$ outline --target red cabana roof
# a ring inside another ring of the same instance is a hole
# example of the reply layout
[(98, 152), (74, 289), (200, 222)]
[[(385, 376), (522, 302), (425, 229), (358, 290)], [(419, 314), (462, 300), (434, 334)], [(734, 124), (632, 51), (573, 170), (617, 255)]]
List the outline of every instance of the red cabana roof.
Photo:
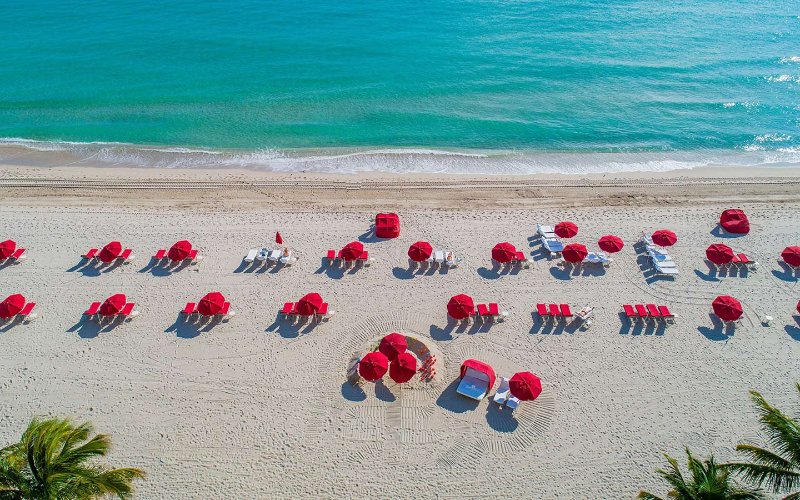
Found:
[(509, 388), (512, 395), (517, 398), (524, 401), (535, 400), (540, 394), (542, 390), (541, 380), (535, 375), (529, 372), (518, 372), (512, 376), (509, 382)]
[(712, 307), (715, 314), (724, 321), (734, 321), (739, 319), (743, 313), (742, 305), (738, 300), (730, 296), (718, 296), (712, 303)]
[(15, 251), (17, 246), (15, 240), (7, 240), (0, 243), (0, 260), (9, 258)]
[(380, 238), (397, 238), (400, 234), (400, 221), (399, 216), (395, 213), (378, 213), (375, 218), (375, 235)]
[(491, 255), (493, 260), (502, 263), (507, 263), (514, 259), (516, 255), (516, 249), (514, 245), (508, 242), (502, 242), (495, 245), (492, 250)]
[(447, 305), (448, 314), (453, 318), (457, 320), (465, 319), (474, 313), (474, 307), (475, 307), (473, 299), (469, 296), (465, 294), (460, 294), (455, 296), (451, 297)]
[(716, 243), (709, 246), (706, 250), (706, 255), (709, 261), (717, 265), (725, 264), (734, 260), (734, 253), (732, 249), (726, 245), (720, 243)]
[(393, 381), (397, 383), (404, 383), (409, 381), (413, 377), (417, 370), (417, 360), (410, 352), (402, 352), (393, 360), (391, 362), (389, 366), (389, 374)]
[(788, 264), (795, 267), (800, 267), (800, 246), (790, 246), (785, 248), (781, 254), (782, 259)]
[(408, 252), (408, 257), (417, 262), (421, 262), (427, 260), (432, 255), (433, 249), (429, 242), (423, 241), (417, 241), (410, 246)]
[(0, 318), (7, 319), (17, 315), (23, 308), (25, 304), (25, 298), (20, 294), (13, 294), (4, 299), (0, 304)]
[(296, 310), (298, 314), (305, 316), (311, 316), (320, 310), (324, 302), (320, 294), (316, 293), (309, 293), (300, 298), (296, 305)]
[(363, 253), (364, 249), (363, 244), (357, 241), (353, 241), (344, 246), (341, 252), (342, 258), (346, 261), (353, 261), (359, 259)]
[(489, 389), (490, 391), (495, 382), (496, 378), (495, 372), (491, 366), (483, 362), (473, 359), (468, 359), (463, 362), (460, 369), (460, 378), (464, 377), (468, 368), (478, 371), (487, 375), (489, 379)]
[(168, 258), (173, 261), (179, 262), (185, 260), (189, 255), (192, 249), (192, 246), (190, 242), (186, 240), (180, 240), (175, 243), (169, 250), (167, 254)]
[(385, 355), (388, 359), (393, 360), (400, 354), (406, 351), (408, 346), (405, 336), (395, 332), (393, 332), (382, 338), (379, 347), (379, 351)]
[(118, 241), (112, 241), (102, 248), (98, 254), (97, 253), (97, 258), (104, 263), (108, 263), (112, 261), (121, 255), (122, 251), (122, 244)]
[(588, 251), (585, 245), (581, 244), (574, 243), (565, 246), (562, 252), (562, 255), (565, 260), (572, 263), (577, 263), (581, 262), (585, 259), (588, 254)]
[(223, 308), (225, 301), (225, 297), (220, 292), (216, 291), (215, 292), (211, 292), (202, 297), (198, 304), (198, 311), (201, 315), (208, 316), (212, 316), (218, 314)]
[(376, 381), (384, 376), (388, 368), (388, 360), (386, 356), (379, 352), (370, 352), (361, 359), (358, 366), (359, 374), (365, 379), (369, 381)]
[(720, 220), (720, 224), (727, 232), (737, 234), (746, 234), (749, 232), (750, 226), (747, 216), (741, 209), (727, 209), (721, 215)]
[(661, 229), (654, 232), (651, 237), (654, 244), (664, 247), (674, 245), (678, 239), (676, 235), (673, 231), (665, 229)]
[(598, 245), (600, 249), (606, 252), (611, 253), (615, 253), (621, 251), (624, 246), (624, 242), (618, 236), (612, 235), (606, 235), (601, 237), (598, 241)]
[(562, 238), (572, 238), (578, 234), (578, 228), (576, 224), (572, 222), (568, 221), (558, 222), (554, 228), (554, 231), (556, 235)]
[(105, 316), (112, 316), (118, 313), (123, 309), (126, 304), (127, 300), (126, 296), (123, 294), (116, 294), (107, 298), (101, 305), (98, 311), (99, 314)]

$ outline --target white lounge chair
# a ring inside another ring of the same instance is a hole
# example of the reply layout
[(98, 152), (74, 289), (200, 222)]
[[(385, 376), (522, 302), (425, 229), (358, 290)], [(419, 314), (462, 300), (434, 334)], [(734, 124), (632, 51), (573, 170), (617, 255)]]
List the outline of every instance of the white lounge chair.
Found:
[(660, 274), (665, 275), (678, 275), (679, 273), (678, 269), (674, 266), (674, 262), (672, 267), (663, 266), (662, 263), (657, 263), (655, 266), (656, 271)]
[(505, 377), (501, 377), (499, 386), (493, 397), (493, 401), (498, 404), (501, 405), (505, 404), (510, 394), (509, 383), (509, 379)]
[(517, 408), (519, 406), (520, 400), (509, 393), (509, 396), (506, 402), (506, 406), (511, 409), (513, 410)]
[(542, 239), (557, 239), (557, 235), (556, 235), (552, 226), (537, 224), (537, 235)]
[(261, 261), (263, 261), (262, 262), (266, 260), (268, 256), (270, 251), (266, 248), (260, 248), (256, 256), (256, 260)]
[(449, 267), (458, 267), (459, 265), (463, 260), (463, 258), (459, 257), (454, 257), (450, 260), (445, 260), (445, 264)]
[(440, 264), (444, 263), (445, 259), (445, 252), (442, 250), (436, 250), (433, 254), (434, 261), (438, 264)]
[(275, 249), (271, 250), (267, 250), (267, 259), (272, 262), (278, 262), (279, 260), (283, 255), (282, 251), (279, 249)]
[(468, 367), (464, 375), (457, 388), (457, 393), (476, 400), (481, 400), (487, 395), (489, 388), (489, 376), (486, 374)]
[(559, 254), (563, 251), (564, 247), (563, 243), (557, 239), (543, 239), (543, 247), (551, 254)]
[(252, 263), (255, 259), (260, 249), (256, 248), (251, 248), (244, 259), (244, 261), (248, 263)]

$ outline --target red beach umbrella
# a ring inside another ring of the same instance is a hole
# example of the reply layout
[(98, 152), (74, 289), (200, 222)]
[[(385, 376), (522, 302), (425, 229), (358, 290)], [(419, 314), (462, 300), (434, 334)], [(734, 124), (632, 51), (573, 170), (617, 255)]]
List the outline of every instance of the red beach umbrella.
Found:
[(23, 308), (25, 304), (25, 298), (20, 294), (12, 294), (0, 303), (0, 318), (7, 319), (12, 317), (19, 313)]
[(7, 240), (0, 243), (0, 260), (9, 258), (15, 251), (17, 246), (15, 240)]
[(281, 245), (283, 244), (283, 239), (280, 233), (281, 232), (276, 232), (275, 241), (276, 244)]
[(540, 394), (542, 390), (541, 380), (535, 375), (529, 372), (518, 372), (512, 376), (509, 382), (509, 388), (512, 395), (517, 398), (524, 401), (535, 400)]
[(781, 254), (781, 256), (786, 263), (794, 267), (800, 267), (800, 246), (790, 246), (785, 248)]
[(659, 246), (665, 247), (674, 245), (678, 239), (675, 233), (669, 230), (665, 229), (655, 231), (652, 235), (652, 239), (653, 243)]
[(419, 241), (414, 243), (409, 247), (408, 254), (409, 258), (417, 262), (421, 262), (427, 260), (432, 255), (433, 249), (430, 243), (423, 241)]
[(306, 316), (310, 316), (319, 311), (323, 303), (322, 297), (317, 293), (310, 293), (305, 295), (297, 302), (296, 309), (298, 314)]
[(727, 232), (737, 234), (749, 234), (750, 226), (748, 218), (744, 211), (737, 209), (727, 209), (721, 215), (720, 220), (720, 224)]
[(578, 234), (578, 229), (577, 225), (572, 222), (566, 221), (562, 221), (555, 225), (554, 231), (556, 235), (562, 238), (572, 238)]
[(800, 313), (800, 301), (798, 301), (796, 308), (796, 309), (799, 315)]
[(118, 241), (112, 241), (105, 246), (101, 249), (97, 256), (102, 262), (107, 263), (112, 261), (121, 255), (122, 251), (122, 244)]
[(571, 263), (577, 263), (581, 262), (585, 259), (588, 254), (588, 251), (585, 245), (574, 243), (576, 244), (570, 244), (565, 246), (562, 252), (562, 255), (565, 260)]
[(408, 346), (405, 336), (395, 332), (393, 332), (385, 336), (381, 341), (379, 347), (379, 351), (385, 355), (388, 359), (393, 360), (400, 354), (405, 352)]
[(363, 243), (356, 241), (348, 243), (341, 251), (342, 258), (346, 261), (351, 261), (359, 259), (363, 253), (364, 250)]
[(192, 249), (192, 246), (190, 242), (186, 240), (180, 240), (173, 245), (169, 250), (167, 254), (169, 259), (176, 262), (185, 260), (189, 255)]
[(383, 377), (388, 369), (388, 358), (383, 354), (379, 352), (371, 352), (367, 354), (360, 360), (358, 368), (359, 374), (365, 379), (369, 381), (375, 381)]
[(112, 316), (118, 313), (123, 309), (126, 304), (127, 300), (125, 294), (116, 294), (107, 298), (101, 305), (98, 311), (100, 315), (107, 316)]
[(600, 248), (602, 250), (609, 253), (615, 253), (621, 251), (624, 246), (624, 242), (618, 236), (612, 235), (606, 235), (601, 237), (598, 241), (598, 245)]
[(726, 245), (720, 243), (709, 245), (706, 251), (706, 255), (709, 261), (717, 265), (725, 264), (731, 262), (734, 258), (734, 253), (732, 249)]
[(743, 313), (742, 305), (738, 300), (730, 296), (718, 296), (712, 303), (712, 307), (715, 314), (724, 321), (734, 321), (739, 319)]
[(404, 383), (409, 381), (413, 377), (417, 370), (417, 360), (410, 352), (402, 352), (389, 364), (389, 376), (397, 383)]
[(469, 296), (464, 294), (459, 294), (451, 298), (447, 305), (448, 314), (453, 318), (457, 320), (465, 319), (474, 313), (474, 307), (475, 307), (473, 299)]
[(201, 315), (208, 316), (212, 316), (218, 314), (223, 308), (225, 300), (224, 296), (219, 292), (211, 292), (202, 297), (198, 304), (198, 311)]
[(495, 245), (492, 250), (491, 254), (493, 260), (502, 263), (507, 263), (514, 259), (516, 255), (516, 250), (515, 246), (508, 242), (503, 242)]

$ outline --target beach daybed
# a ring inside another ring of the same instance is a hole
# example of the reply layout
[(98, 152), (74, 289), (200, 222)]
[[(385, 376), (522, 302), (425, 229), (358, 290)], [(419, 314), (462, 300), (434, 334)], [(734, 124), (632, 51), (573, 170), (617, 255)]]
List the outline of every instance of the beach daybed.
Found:
[(480, 401), (485, 397), (494, 385), (496, 377), (493, 368), (487, 364), (474, 359), (468, 359), (462, 363), (460, 371), (460, 382), (456, 390), (457, 393), (469, 398)]

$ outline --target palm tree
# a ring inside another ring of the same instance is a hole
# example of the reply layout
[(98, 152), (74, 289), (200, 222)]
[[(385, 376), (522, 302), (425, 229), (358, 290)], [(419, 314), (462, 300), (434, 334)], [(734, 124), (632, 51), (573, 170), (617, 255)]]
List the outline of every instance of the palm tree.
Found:
[(34, 418), (29, 425), (19, 442), (0, 449), (0, 500), (33, 499), (38, 500), (71, 499), (90, 499), (112, 494), (122, 499), (128, 498), (132, 491), (133, 479), (144, 477), (143, 471), (135, 468), (110, 469), (97, 463), (93, 459), (106, 456), (110, 449), (110, 436), (104, 434), (90, 435), (94, 432), (89, 422), (75, 426), (70, 420), (56, 418), (41, 420)]
[[(775, 494), (795, 490), (783, 499), (800, 499), (800, 424), (768, 403), (760, 393), (751, 390), (750, 395), (757, 407), (762, 428), (767, 435), (768, 444), (774, 451), (763, 448), (751, 443), (741, 443), (735, 448), (748, 458), (750, 462), (740, 462), (728, 464), (731, 469), (741, 474), (745, 480), (759, 485), (766, 484)], [(796, 387), (800, 392), (800, 382)]]
[[(658, 473), (673, 489), (667, 494), (671, 498), (682, 500), (752, 500), (764, 498), (758, 490), (741, 486), (730, 477), (730, 471), (723, 465), (717, 464), (713, 455), (702, 462), (693, 456), (687, 447), (688, 469), (691, 475), (689, 481), (684, 477), (678, 464), (677, 460), (665, 454), (670, 466), (668, 470), (658, 469)], [(637, 498), (652, 500), (661, 500), (661, 498), (649, 492), (641, 491)]]

